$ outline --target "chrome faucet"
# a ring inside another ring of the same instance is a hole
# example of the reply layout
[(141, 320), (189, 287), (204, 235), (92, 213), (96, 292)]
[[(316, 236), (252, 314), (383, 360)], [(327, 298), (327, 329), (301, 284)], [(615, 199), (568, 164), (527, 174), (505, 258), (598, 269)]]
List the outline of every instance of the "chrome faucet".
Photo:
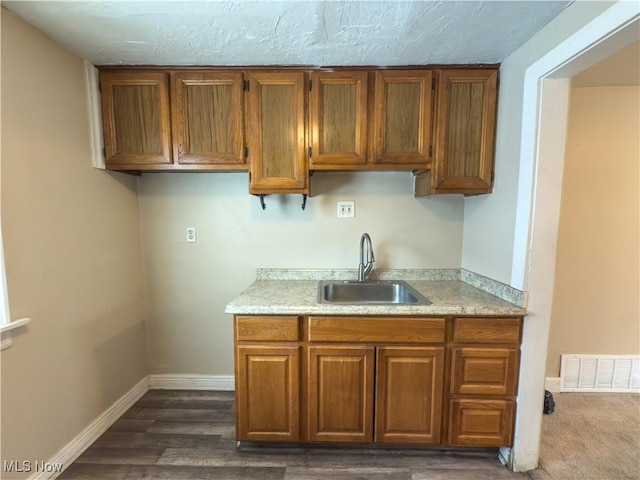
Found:
[[(362, 282), (366, 281), (367, 277), (372, 269), (375, 260), (373, 250), (371, 239), (368, 233), (364, 233), (361, 237), (360, 242), (360, 262), (358, 268), (358, 281)], [(365, 260), (365, 242), (367, 245), (367, 254)]]

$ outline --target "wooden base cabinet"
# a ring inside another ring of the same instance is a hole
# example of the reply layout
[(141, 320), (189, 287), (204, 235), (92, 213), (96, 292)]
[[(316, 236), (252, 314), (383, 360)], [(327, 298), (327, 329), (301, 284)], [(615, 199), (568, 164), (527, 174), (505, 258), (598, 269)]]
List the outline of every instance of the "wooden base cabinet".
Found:
[(308, 440), (314, 442), (334, 442), (367, 443), (373, 441), (373, 389), (374, 367), (374, 347), (355, 345), (351, 346), (309, 346), (308, 423), (309, 427)]
[(243, 346), (238, 347), (238, 360), (240, 379), (237, 392), (238, 410), (238, 436), (243, 439), (254, 441), (298, 441), (299, 434), (299, 346)]
[(376, 418), (375, 441), (379, 443), (414, 444), (439, 444), (441, 439), (441, 418), (444, 348), (440, 347), (405, 347), (385, 346), (377, 349)]
[(450, 443), (454, 445), (465, 446), (484, 446), (491, 447), (511, 445), (514, 416), (514, 401), (497, 399), (492, 400), (484, 399), (472, 399), (458, 398), (451, 402), (450, 428), (451, 432)]
[(238, 440), (261, 441), (295, 442), (300, 440), (300, 347), (298, 341), (298, 316), (235, 316), (236, 358), (236, 436)]
[(426, 445), (498, 447), (512, 445), (517, 393), (522, 318), (460, 318), (357, 316), (235, 316), (235, 330), (237, 439), (241, 441)]
[(450, 397), (449, 412), (449, 444), (459, 446), (478, 446), (497, 447), (511, 445), (513, 438), (513, 428), (515, 417), (515, 405), (518, 381), (519, 349), (521, 334), (521, 318), (458, 318), (454, 320), (451, 362)]

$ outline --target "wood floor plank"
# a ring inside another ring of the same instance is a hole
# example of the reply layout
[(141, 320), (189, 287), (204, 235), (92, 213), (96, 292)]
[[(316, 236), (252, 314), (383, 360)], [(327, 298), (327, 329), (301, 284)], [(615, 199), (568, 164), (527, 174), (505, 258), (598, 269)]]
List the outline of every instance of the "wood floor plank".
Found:
[(122, 480), (147, 479), (170, 480), (204, 480), (208, 479), (225, 480), (284, 480), (285, 469), (281, 467), (274, 468), (264, 467), (206, 467), (184, 466), (179, 467), (169, 466), (143, 465), (145, 466), (74, 464), (58, 478), (65, 480)]
[(285, 476), (285, 480), (370, 480), (412, 480), (410, 470), (403, 468), (336, 468), (332, 469), (322, 468), (309, 468), (287, 467)]
[(158, 420), (153, 422), (151, 426), (146, 431), (147, 433), (166, 434), (202, 435), (219, 435), (231, 439), (235, 439), (235, 426), (232, 424), (205, 422), (191, 422), (169, 421)]
[(149, 408), (142, 408), (130, 413), (125, 413), (125, 418), (150, 419), (155, 420), (178, 421), (208, 422), (223, 423), (231, 423), (235, 422), (235, 412), (231, 411), (222, 411), (203, 409), (171, 409)]
[(108, 464), (141, 465), (155, 464), (161, 456), (165, 449), (164, 447), (150, 447), (138, 448), (129, 446), (123, 447), (100, 447), (92, 446), (83, 453), (75, 462), (79, 463)]
[(115, 422), (108, 430), (112, 432), (145, 432), (154, 425), (155, 421), (151, 419), (147, 420), (132, 418), (121, 418)]
[(125, 445), (130, 448), (146, 448), (150, 447), (173, 448), (192, 448), (201, 447), (218, 444), (220, 440), (220, 435), (186, 435), (164, 434), (141, 433), (127, 432), (105, 432), (94, 444), (94, 446), (101, 447), (121, 447)]

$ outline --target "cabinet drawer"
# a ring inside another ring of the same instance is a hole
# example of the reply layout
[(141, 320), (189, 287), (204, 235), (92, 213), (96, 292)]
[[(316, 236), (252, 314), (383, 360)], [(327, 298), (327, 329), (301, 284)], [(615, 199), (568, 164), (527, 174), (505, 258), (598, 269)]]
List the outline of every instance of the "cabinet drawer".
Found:
[(452, 381), (451, 388), (453, 393), (464, 394), (513, 395), (516, 391), (517, 377), (518, 351), (512, 348), (465, 348), (453, 348), (452, 369)]
[(517, 318), (457, 318), (455, 321), (453, 341), (459, 343), (505, 344), (518, 345), (520, 342), (520, 333), (521, 319)]
[(370, 342), (393, 343), (443, 343), (445, 339), (445, 318), (375, 317), (325, 317), (317, 316), (309, 318), (308, 339), (313, 342), (319, 341), (326, 342)]
[(515, 410), (513, 401), (503, 400), (456, 399), (451, 402), (450, 415), (450, 445), (457, 446), (484, 446), (491, 447), (510, 446), (512, 442), (512, 436)]
[(299, 316), (236, 316), (236, 337), (238, 341), (299, 341)]

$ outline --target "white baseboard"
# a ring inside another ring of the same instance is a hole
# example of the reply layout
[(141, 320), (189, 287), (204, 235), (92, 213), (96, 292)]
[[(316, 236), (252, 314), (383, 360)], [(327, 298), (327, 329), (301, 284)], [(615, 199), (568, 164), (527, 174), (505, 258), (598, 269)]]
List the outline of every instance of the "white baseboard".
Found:
[(208, 375), (186, 374), (159, 374), (157, 375), (149, 375), (149, 381), (150, 389), (164, 389), (187, 390), (206, 390), (235, 391), (235, 380), (233, 375)]
[(43, 470), (35, 473), (29, 477), (29, 480), (35, 480), (54, 479), (58, 476), (74, 461), (101, 435), (149, 390), (149, 380), (146, 376), (128, 392), (120, 398), (98, 417), (77, 436), (60, 450), (57, 454), (45, 463), (51, 467), (60, 466), (59, 470), (55, 472)]
[(545, 382), (545, 389), (552, 393), (559, 393), (561, 390), (561, 378), (559, 377), (546, 377)]

